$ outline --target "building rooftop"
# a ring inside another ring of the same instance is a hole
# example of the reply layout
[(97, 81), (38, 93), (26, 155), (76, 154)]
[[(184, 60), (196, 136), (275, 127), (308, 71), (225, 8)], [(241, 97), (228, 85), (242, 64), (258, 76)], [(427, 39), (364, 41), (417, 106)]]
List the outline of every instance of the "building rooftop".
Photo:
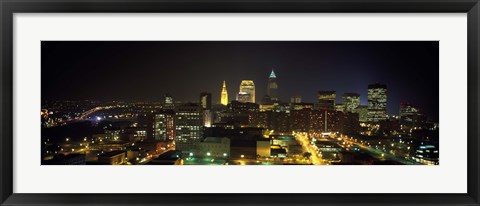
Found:
[(270, 78), (276, 78), (276, 73), (275, 75), (273, 68), (272, 71), (269, 77)]
[(368, 85), (368, 89), (380, 88), (387, 89), (387, 86), (385, 84), (375, 83), (377, 84), (372, 84)]
[(107, 152), (99, 155), (99, 157), (112, 157), (118, 155), (122, 153), (126, 153), (123, 151), (110, 151), (112, 152)]
[(348, 97), (360, 97), (360, 94), (356, 93), (352, 93), (349, 92), (345, 93), (341, 96)]
[(212, 143), (221, 143), (223, 138), (227, 138), (225, 137), (206, 137), (203, 142)]
[(293, 141), (296, 139), (293, 136), (289, 135), (270, 135), (270, 138), (278, 140), (282, 140)]
[(182, 157), (182, 155), (181, 151), (177, 150), (170, 150), (162, 154), (158, 157), (152, 160), (153, 162), (158, 161), (172, 160), (176, 160)]

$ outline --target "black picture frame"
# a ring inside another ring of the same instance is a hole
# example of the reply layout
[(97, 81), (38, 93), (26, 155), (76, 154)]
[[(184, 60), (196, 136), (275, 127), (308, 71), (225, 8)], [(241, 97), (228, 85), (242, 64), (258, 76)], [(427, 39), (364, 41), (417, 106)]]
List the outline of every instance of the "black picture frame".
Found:
[[(478, 124), (479, 90), (479, 32), (480, 6), (477, 0), (334, 0), (177, 0), (87, 0), (83, 1), (53, 0), (0, 0), (1, 20), (1, 42), (0, 46), (1, 78), (0, 111), (1, 116), (0, 137), (0, 185), (1, 205), (215, 205), (231, 204), (236, 205), (374, 205), (479, 205), (479, 153), (480, 145), (478, 140), (479, 134)], [(468, 27), (468, 192), (464, 194), (303, 194), (25, 194), (13, 193), (13, 122), (13, 65), (13, 13), (70, 13), (72, 12), (102, 13), (121, 12), (133, 13), (158, 12), (178, 13), (193, 12), (231, 12), (248, 13), (252, 12), (283, 13), (327, 12), (332, 13), (359, 13), (369, 12), (376, 13), (415, 13), (419, 12), (432, 13), (468, 13)]]

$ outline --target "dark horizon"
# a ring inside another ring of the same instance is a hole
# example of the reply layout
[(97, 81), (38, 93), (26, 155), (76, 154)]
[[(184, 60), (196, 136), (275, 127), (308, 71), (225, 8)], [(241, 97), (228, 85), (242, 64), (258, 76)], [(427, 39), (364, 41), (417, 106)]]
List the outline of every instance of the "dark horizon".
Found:
[(200, 92), (205, 91), (212, 93), (212, 103), (218, 103), (223, 80), (227, 82), (230, 101), (234, 99), (242, 79), (249, 79), (255, 82), (257, 104), (266, 93), (268, 77), (273, 67), (277, 77), (280, 101), (289, 102), (292, 96), (300, 94), (304, 102), (316, 102), (317, 90), (336, 90), (338, 103), (343, 93), (354, 92), (361, 95), (361, 105), (367, 105), (367, 88), (369, 84), (380, 83), (387, 85), (388, 95), (387, 114), (398, 114), (400, 102), (408, 102), (418, 106), (431, 119), (438, 120), (439, 110), (439, 52), (438, 41), (307, 41), (139, 41), (135, 42), (101, 41), (92, 42), (78, 41), (42, 41), (42, 100), (136, 100), (161, 101), (165, 93), (171, 93), (175, 101), (198, 101)]

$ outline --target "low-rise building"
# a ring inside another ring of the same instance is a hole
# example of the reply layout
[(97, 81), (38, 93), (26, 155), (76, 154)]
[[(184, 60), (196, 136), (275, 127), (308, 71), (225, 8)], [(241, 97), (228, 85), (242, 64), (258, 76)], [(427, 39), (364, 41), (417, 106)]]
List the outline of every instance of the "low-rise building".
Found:
[(113, 151), (105, 153), (99, 155), (98, 158), (98, 162), (101, 163), (112, 165), (117, 165), (124, 164), (126, 159), (126, 155), (124, 151)]
[(229, 157), (230, 155), (230, 139), (226, 137), (206, 137), (200, 144), (200, 154), (194, 156), (206, 157), (225, 158)]
[(182, 156), (183, 156), (182, 151), (176, 150), (171, 150), (162, 154), (158, 157), (154, 159), (147, 163), (149, 165), (183, 165)]
[(256, 152), (257, 150), (257, 156), (260, 157), (269, 157), (271, 156), (270, 141), (269, 139), (264, 139), (266, 140), (258, 140), (257, 143)]

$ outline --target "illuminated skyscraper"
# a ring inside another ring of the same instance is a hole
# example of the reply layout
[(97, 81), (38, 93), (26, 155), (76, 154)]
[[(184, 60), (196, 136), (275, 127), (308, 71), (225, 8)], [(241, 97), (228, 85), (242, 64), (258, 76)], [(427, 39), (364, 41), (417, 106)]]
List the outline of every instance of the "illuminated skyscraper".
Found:
[(318, 97), (317, 108), (321, 110), (328, 110), (333, 111), (335, 110), (336, 92), (334, 91), (319, 91), (318, 93)]
[(226, 82), (224, 81), (223, 80), (223, 85), (221, 93), (221, 104), (226, 106), (228, 103), (228, 94), (226, 86)]
[(278, 100), (278, 85), (276, 81), (276, 76), (273, 69), (272, 69), (271, 73), (269, 77), (268, 82), (267, 94), (271, 99), (272, 101), (277, 102)]
[[(247, 101), (241, 101), (244, 102), (248, 102), (255, 103), (255, 86), (253, 81), (251, 80), (242, 80), (239, 91), (239, 96), (236, 97), (242, 97), (249, 96), (248, 99), (244, 99)], [(237, 99), (237, 101), (240, 101), (240, 99)]]
[(202, 92), (200, 95), (200, 103), (203, 109), (210, 110), (212, 105), (211, 102), (211, 93), (206, 92)]
[(342, 103), (344, 108), (344, 112), (349, 112), (354, 113), (356, 109), (360, 104), (360, 95), (356, 93), (344, 93), (342, 96)]
[(372, 85), (368, 85), (368, 113), (367, 120), (370, 122), (376, 122), (384, 120), (386, 120), (387, 116), (387, 86), (382, 84), (370, 84)]

